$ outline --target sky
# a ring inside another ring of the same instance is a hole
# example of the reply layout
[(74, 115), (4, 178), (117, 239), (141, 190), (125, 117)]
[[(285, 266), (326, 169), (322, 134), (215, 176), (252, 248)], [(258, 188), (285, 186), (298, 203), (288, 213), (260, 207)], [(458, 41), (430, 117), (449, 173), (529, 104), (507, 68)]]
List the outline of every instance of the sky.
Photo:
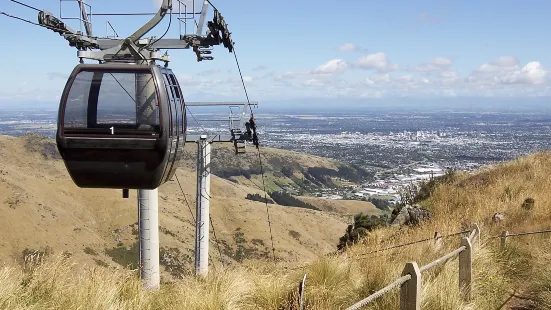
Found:
[[(381, 103), (434, 101), (467, 103), (479, 98), (523, 101), (550, 96), (551, 44), (547, 34), (551, 24), (551, 0), (534, 0), (529, 2), (512, 0), (497, 1), (359, 0), (340, 1), (312, 0), (295, 1), (211, 0), (228, 23), (250, 100), (262, 102), (290, 102), (294, 105), (321, 102), (325, 104), (368, 103), (375, 101)], [(53, 31), (0, 15), (1, 56), (4, 60), (4, 74), (0, 75), (0, 106), (22, 104), (44, 104), (56, 107), (69, 74), (78, 61), (75, 48)], [(214, 60), (198, 62), (192, 50), (171, 50), (171, 67), (177, 75), (187, 101), (211, 101), (246, 100), (234, 56), (222, 46), (216, 46), (213, 53)], [(139, 12), (156, 12), (161, 0), (87, 0), (94, 13)], [(94, 35), (105, 36), (107, 19), (121, 37), (128, 36), (150, 18), (146, 16), (93, 16)], [(38, 12), (9, 1), (5, 0), (0, 3), (0, 11), (36, 22)], [(27, 4), (60, 15), (60, 0), (20, 0)], [(73, 1), (63, 1), (61, 7), (63, 17), (78, 16), (78, 4)], [(178, 38), (185, 25), (174, 18), (166, 38)], [(145, 37), (160, 36), (166, 31), (169, 21), (168, 16)], [(78, 21), (65, 20), (74, 29), (80, 29)], [(187, 21), (187, 34), (196, 30), (191, 23)], [(191, 10), (193, 0), (181, 0)], [(195, 0), (196, 11), (200, 10), (201, 0)], [(174, 0), (173, 9), (178, 11), (178, 1)]]

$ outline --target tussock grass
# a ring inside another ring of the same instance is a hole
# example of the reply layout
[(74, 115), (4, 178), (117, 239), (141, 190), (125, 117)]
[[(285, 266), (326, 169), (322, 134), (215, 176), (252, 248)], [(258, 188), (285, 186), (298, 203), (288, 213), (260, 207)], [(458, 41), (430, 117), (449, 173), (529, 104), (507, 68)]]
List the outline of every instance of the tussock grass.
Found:
[[(512, 233), (551, 229), (551, 153), (539, 153), (481, 171), (474, 175), (458, 174), (451, 183), (442, 185), (422, 204), (433, 212), (434, 218), (418, 227), (388, 228), (376, 230), (342, 254), (322, 257), (297, 270), (284, 269), (285, 262), (250, 261), (237, 266), (212, 272), (205, 280), (189, 277), (163, 285), (159, 291), (151, 292), (143, 289), (135, 271), (98, 267), (75, 266), (68, 259), (58, 256), (43, 260), (39, 257), (28, 259), (24, 268), (0, 267), (0, 309), (282, 309), (289, 310), (298, 309), (298, 285), (306, 273), (305, 309), (343, 309), (364, 298), (399, 278), (406, 262), (414, 261), (421, 267), (459, 247), (461, 236), (444, 238), (439, 248), (431, 241), (366, 255), (369, 251), (431, 237), (435, 231), (445, 235), (462, 230), (476, 222), (481, 226), (482, 234), (480, 245), (475, 244), (473, 272), (474, 276), (473, 299), (469, 302), (463, 301), (458, 286), (458, 258), (452, 259), (422, 274), (422, 309), (498, 309), (513, 291), (531, 299), (538, 309), (551, 309), (551, 234), (509, 238), (506, 250), (499, 249), (499, 236), (504, 229)], [(399, 309), (399, 287), (387, 294), (364, 309)], [(531, 211), (520, 208), (526, 198), (533, 198), (536, 204)], [(492, 223), (492, 214), (504, 211), (506, 219), (498, 223)], [(337, 243), (340, 232), (334, 237)]]

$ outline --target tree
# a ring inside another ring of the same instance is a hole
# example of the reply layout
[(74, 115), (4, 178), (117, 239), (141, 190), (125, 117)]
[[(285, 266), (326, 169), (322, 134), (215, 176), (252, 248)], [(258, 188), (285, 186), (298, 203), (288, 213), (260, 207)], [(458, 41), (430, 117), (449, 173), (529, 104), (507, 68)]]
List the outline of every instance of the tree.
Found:
[(337, 247), (338, 250), (342, 250), (348, 246), (356, 243), (364, 236), (369, 232), (377, 228), (386, 226), (387, 222), (382, 218), (374, 217), (361, 213), (354, 216), (354, 223), (348, 226), (346, 230), (344, 235), (339, 239), (339, 243)]

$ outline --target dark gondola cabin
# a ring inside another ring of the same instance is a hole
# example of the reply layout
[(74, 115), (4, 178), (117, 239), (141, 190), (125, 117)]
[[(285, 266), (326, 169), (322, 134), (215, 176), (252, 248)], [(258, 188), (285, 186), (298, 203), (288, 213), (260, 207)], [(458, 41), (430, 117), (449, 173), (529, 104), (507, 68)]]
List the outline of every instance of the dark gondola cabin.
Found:
[(170, 69), (154, 65), (142, 65), (119, 63), (77, 65), (69, 77), (60, 101), (57, 134), (56, 138), (59, 151), (72, 178), (77, 186), (85, 188), (143, 189), (152, 189), (157, 188), (173, 176), (181, 160), (185, 141), (186, 119), (184, 100), (178, 81)]

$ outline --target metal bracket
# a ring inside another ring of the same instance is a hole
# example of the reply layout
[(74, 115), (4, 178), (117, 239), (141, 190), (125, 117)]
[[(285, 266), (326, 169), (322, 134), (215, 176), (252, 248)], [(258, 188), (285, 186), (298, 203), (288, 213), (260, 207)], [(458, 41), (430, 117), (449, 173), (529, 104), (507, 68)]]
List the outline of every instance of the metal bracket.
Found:
[(148, 59), (142, 55), (139, 49), (134, 43), (131, 39), (132, 38), (127, 38), (124, 43), (121, 50), (128, 49), (132, 55), (137, 60), (141, 61), (145, 61)]
[(157, 13), (153, 18), (130, 36), (127, 38), (135, 42), (136, 42), (150, 31), (163, 19), (167, 12), (167, 11), (172, 9), (172, 0), (163, 0), (162, 4)]
[(149, 39), (142, 39), (145, 35), (158, 25), (161, 20), (168, 14), (172, 14), (173, 0), (164, 0), (157, 13), (146, 23), (126, 39), (108, 39), (93, 37), (91, 21), (88, 17), (94, 15), (86, 9), (87, 4), (82, 0), (73, 0), (79, 3), (81, 17), (77, 18), (85, 25), (87, 35), (68, 27), (63, 21), (55, 17), (49, 11), (39, 11), (38, 19), (41, 25), (58, 33), (68, 41), (69, 45), (78, 49), (77, 56), (82, 63), (84, 58), (102, 62), (119, 61), (131, 62), (133, 60), (138, 62), (162, 60), (166, 63), (171, 59), (166, 55), (161, 55), (157, 51), (161, 49), (186, 49), (191, 47), (197, 57), (197, 61), (213, 60), (211, 47), (223, 44), (231, 53), (233, 49), (233, 42), (225, 20), (218, 10), (214, 7), (214, 15), (212, 21), (206, 22), (207, 34), (203, 35), (206, 17), (210, 2), (204, 0), (201, 12), (191, 14), (200, 14), (200, 20), (201, 25), (197, 25), (197, 34), (181, 35), (176, 39), (166, 39), (160, 38), (153, 41)]

